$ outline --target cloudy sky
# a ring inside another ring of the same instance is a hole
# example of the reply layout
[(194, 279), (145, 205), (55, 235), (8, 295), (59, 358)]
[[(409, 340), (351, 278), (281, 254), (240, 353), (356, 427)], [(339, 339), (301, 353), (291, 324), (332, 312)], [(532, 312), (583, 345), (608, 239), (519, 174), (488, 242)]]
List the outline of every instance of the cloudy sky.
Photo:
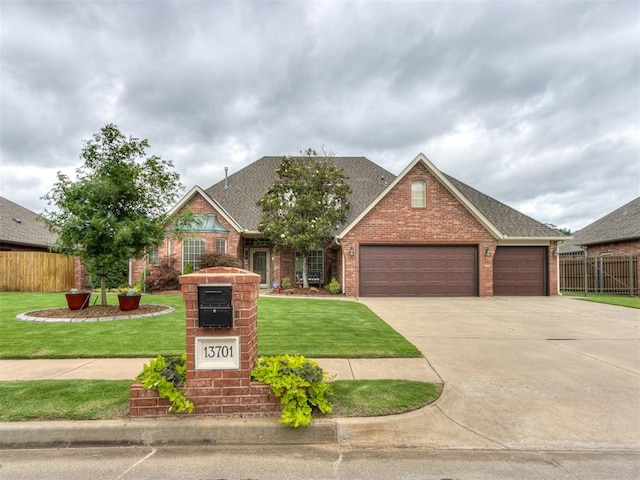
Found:
[(150, 140), (150, 153), (173, 161), (187, 190), (197, 184), (205, 188), (223, 178), (225, 165), (231, 173), (265, 155), (297, 154), (302, 148), (323, 146), (341, 156), (365, 156), (397, 175), (422, 151), (440, 170), (543, 222), (577, 230), (640, 195), (640, 3), (636, 1), (350, 1), (184, 1), (0, 0), (0, 195), (39, 213), (46, 204), (39, 198), (52, 188), (57, 170), (73, 175), (83, 143), (107, 123), (115, 123), (123, 133)]

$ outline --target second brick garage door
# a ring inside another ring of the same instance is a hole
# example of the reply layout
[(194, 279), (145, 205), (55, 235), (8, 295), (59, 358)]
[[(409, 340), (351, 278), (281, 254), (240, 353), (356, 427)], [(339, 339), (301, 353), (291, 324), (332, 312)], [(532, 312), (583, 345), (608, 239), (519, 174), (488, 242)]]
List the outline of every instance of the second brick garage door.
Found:
[(494, 296), (543, 296), (548, 295), (547, 268), (547, 248), (534, 246), (502, 246), (497, 248), (494, 260)]
[(360, 296), (478, 296), (478, 255), (476, 246), (460, 245), (361, 245), (360, 249)]

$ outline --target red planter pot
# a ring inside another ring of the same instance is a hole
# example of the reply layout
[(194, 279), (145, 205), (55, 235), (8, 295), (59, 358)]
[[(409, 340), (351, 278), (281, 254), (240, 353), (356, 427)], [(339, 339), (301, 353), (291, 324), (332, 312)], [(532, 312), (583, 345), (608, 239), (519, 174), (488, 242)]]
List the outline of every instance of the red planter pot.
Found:
[(120, 310), (125, 311), (133, 310), (138, 309), (141, 297), (140, 295), (118, 295), (119, 306)]
[(67, 293), (65, 294), (68, 307), (71, 310), (79, 310), (87, 308), (89, 305), (90, 300), (91, 292), (83, 292), (79, 293)]

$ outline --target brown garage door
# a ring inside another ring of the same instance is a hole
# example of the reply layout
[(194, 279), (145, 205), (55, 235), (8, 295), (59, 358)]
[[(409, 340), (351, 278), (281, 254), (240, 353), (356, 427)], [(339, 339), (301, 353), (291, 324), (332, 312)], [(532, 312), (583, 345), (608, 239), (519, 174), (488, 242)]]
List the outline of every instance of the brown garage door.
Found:
[(519, 295), (526, 296), (542, 296), (548, 294), (547, 288), (546, 247), (498, 247), (495, 254), (494, 263), (494, 295), (499, 296)]
[(412, 246), (366, 245), (360, 247), (360, 296), (477, 296), (477, 246)]

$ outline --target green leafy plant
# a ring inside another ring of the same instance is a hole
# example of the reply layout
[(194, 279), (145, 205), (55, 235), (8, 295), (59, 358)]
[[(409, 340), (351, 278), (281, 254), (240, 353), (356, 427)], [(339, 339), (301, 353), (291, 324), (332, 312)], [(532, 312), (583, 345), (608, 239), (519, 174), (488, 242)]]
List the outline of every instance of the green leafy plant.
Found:
[(330, 282), (327, 286), (326, 288), (331, 294), (336, 295), (341, 293), (342, 289), (340, 284), (335, 277), (332, 277)]
[(194, 266), (192, 263), (189, 262), (184, 265), (184, 272), (182, 273), (186, 274), (184, 275), (192, 273), (195, 271)]
[(285, 354), (276, 356), (258, 358), (256, 366), (252, 371), (252, 375), (255, 380), (263, 382), (270, 386), (275, 396), (279, 398), (283, 406), (280, 422), (293, 428), (310, 425), (312, 418), (312, 412), (314, 408), (327, 415), (333, 411), (328, 398), (331, 387), (325, 380), (327, 375), (317, 363), (300, 355), (293, 356)]
[(282, 279), (281, 285), (282, 289), (286, 290), (291, 289), (292, 286), (291, 281), (289, 277), (286, 277)]
[(136, 378), (145, 388), (157, 390), (160, 397), (169, 399), (171, 405), (168, 411), (174, 411), (178, 413), (186, 411), (191, 414), (194, 407), (193, 403), (186, 399), (182, 390), (179, 389), (186, 380), (186, 352), (179, 356), (166, 356), (158, 355), (156, 359), (150, 361), (149, 365), (144, 365), (143, 370)]

